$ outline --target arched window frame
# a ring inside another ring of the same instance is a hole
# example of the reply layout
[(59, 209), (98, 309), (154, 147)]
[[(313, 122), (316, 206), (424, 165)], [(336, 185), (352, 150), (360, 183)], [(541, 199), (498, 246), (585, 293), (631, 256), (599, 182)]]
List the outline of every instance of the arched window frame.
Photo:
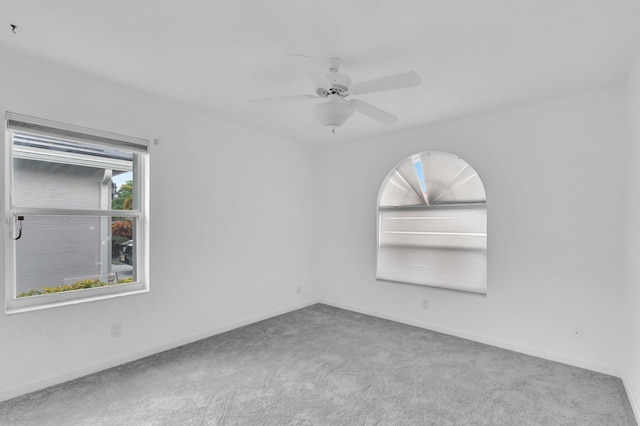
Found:
[(482, 181), (475, 170), (464, 160), (453, 154), (436, 151), (427, 151), (409, 156), (398, 163), (386, 176), (379, 190), (377, 208), (377, 263), (376, 278), (380, 280), (413, 284), (485, 295), (487, 291), (486, 266), (487, 217), (486, 194)]

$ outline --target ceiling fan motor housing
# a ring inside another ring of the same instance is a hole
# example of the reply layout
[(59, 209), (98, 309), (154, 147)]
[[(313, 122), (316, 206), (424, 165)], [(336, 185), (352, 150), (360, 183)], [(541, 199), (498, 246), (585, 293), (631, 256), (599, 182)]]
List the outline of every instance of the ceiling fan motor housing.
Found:
[(352, 84), (350, 77), (344, 74), (331, 72), (326, 74), (327, 81), (329, 82), (329, 87), (317, 87), (316, 92), (319, 96), (323, 97), (327, 97), (330, 95), (337, 95), (341, 97), (346, 97), (349, 93), (349, 88)]

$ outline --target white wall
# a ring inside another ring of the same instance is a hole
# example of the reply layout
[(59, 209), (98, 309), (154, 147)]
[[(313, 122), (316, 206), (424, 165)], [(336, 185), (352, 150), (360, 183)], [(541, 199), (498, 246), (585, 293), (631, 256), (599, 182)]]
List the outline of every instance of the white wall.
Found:
[[(251, 320), (297, 307), (315, 298), (310, 285), (315, 222), (312, 209), (314, 173), (311, 151), (300, 144), (283, 140), (215, 118), (213, 114), (109, 84), (67, 69), (31, 60), (3, 48), (0, 72), (0, 112), (9, 111), (145, 138), (159, 138), (161, 144), (151, 147), (151, 293), (13, 315), (0, 314), (0, 400), (123, 361)], [(123, 336), (117, 339), (110, 338), (110, 326), (115, 323), (123, 324)], [(0, 266), (4, 269), (4, 244), (0, 249)], [(0, 292), (5, 286), (3, 271)]]
[(626, 329), (624, 354), (625, 354), (623, 378), (637, 418), (640, 418), (640, 55), (631, 72), (627, 86), (627, 97), (629, 128), (629, 152), (628, 161), (625, 165), (628, 169), (628, 202), (627, 259), (627, 279), (624, 294), (625, 305), (623, 322), (622, 327)]
[[(323, 254), (322, 298), (333, 304), (430, 328), (616, 375), (621, 372), (621, 314), (623, 278), (624, 202), (624, 91), (620, 88), (593, 92), (424, 127), (397, 134), (354, 142), (333, 144), (324, 151), (321, 182)], [(474, 167), (484, 181), (488, 203), (488, 296), (484, 297), (417, 286), (376, 281), (376, 202), (379, 188), (387, 173), (400, 161), (409, 155), (428, 150), (444, 151), (458, 155)], [(573, 335), (576, 325), (583, 328), (584, 340), (576, 340)], [(430, 301), (428, 310), (422, 309), (422, 298)]]

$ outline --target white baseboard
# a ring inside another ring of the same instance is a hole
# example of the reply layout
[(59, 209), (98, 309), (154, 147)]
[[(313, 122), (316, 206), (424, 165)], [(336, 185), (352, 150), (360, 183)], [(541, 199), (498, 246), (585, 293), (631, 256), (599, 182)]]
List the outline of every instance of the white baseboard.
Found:
[(318, 303), (317, 299), (279, 308), (263, 314), (224, 325), (215, 329), (173, 341), (103, 362), (44, 379), (33, 382), (6, 390), (0, 392), (0, 402), (8, 400), (22, 395), (52, 386), (133, 361), (171, 349), (235, 329), (244, 326), (313, 305)]
[(638, 395), (633, 390), (629, 381), (626, 379), (624, 373), (621, 378), (628, 398), (634, 415), (636, 420), (636, 421), (640, 423), (640, 401), (634, 396)]
[(617, 377), (621, 377), (621, 371), (616, 369), (582, 360), (568, 357), (532, 348), (524, 347), (474, 334), (463, 331), (450, 328), (435, 324), (412, 320), (391, 315), (369, 309), (324, 299), (320, 299), (320, 303), (351, 311), (413, 326), (438, 332), (497, 347), (573, 366)]

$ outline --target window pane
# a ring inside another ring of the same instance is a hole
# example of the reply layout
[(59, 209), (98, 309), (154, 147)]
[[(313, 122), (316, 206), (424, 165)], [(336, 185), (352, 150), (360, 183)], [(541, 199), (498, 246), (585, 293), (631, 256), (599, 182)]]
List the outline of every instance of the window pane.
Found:
[(440, 152), (425, 152), (410, 157), (399, 163), (383, 185), (380, 200), (380, 206), (444, 205), (453, 204), (486, 202), (484, 187), (480, 178), (472, 167), (463, 160), (454, 155)]
[(13, 202), (15, 207), (26, 207), (106, 210), (104, 209), (131, 210), (134, 206), (134, 163), (137, 154), (123, 150), (27, 134), (18, 132), (13, 132), (13, 177), (14, 181)]
[(136, 218), (125, 218), (74, 216), (26, 216), (23, 222), (22, 237), (16, 241), (16, 294), (19, 298), (45, 293), (67, 291), (107, 285), (114, 285), (136, 281), (135, 236), (135, 228)]

